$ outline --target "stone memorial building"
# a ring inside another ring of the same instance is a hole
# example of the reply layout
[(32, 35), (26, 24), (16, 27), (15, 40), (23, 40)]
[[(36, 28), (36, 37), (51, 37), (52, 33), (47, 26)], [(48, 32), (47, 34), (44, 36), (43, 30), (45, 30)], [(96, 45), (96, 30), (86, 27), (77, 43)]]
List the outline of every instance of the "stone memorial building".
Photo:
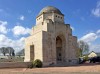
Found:
[(46, 6), (48, 7), (43, 8), (39, 13), (36, 18), (36, 26), (32, 27), (31, 34), (30, 36), (25, 39), (25, 60), (23, 61), (28, 62), (35, 60), (36, 59), (40, 59), (43, 63), (44, 66), (57, 65), (61, 64), (63, 65), (76, 64), (78, 62), (77, 53), (77, 37), (72, 35), (72, 29), (70, 28), (70, 24), (65, 24), (64, 19), (64, 15), (60, 10), (56, 8), (51, 6)]

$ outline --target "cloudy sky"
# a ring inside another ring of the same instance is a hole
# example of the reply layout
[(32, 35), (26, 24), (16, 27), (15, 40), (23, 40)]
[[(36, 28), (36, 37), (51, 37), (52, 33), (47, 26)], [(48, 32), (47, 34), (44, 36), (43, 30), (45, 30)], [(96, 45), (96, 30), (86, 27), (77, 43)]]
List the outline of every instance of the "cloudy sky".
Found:
[(25, 37), (29, 36), (30, 31), (33, 25), (34, 27), (35, 23), (35, 19), (41, 9), (46, 6), (52, 6), (56, 7), (61, 10), (61, 11), (65, 16), (65, 23), (66, 23), (70, 24), (72, 29), (73, 29), (73, 35), (76, 35), (78, 38), (78, 40), (83, 40), (89, 44), (90, 46), (90, 51), (100, 52), (100, 0), (8, 0), (10, 1), (4, 0), (0, 0), (0, 47), (6, 46), (10, 46), (14, 48), (16, 52), (24, 48), (24, 41)]

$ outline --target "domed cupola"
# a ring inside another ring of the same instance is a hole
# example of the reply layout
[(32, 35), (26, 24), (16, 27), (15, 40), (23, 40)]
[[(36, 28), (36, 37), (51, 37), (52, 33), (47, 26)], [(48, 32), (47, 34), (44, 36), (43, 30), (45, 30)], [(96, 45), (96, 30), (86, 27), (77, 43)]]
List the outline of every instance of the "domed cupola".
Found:
[(39, 15), (41, 15), (43, 13), (53, 13), (51, 12), (56, 13), (62, 15), (63, 15), (60, 10), (55, 7), (51, 6), (46, 6), (48, 7), (44, 7), (40, 12)]
[(51, 6), (46, 6), (48, 7), (44, 7), (39, 13), (36, 19), (36, 24), (39, 24), (43, 22), (43, 21), (48, 19), (54, 21), (52, 22), (64, 23), (64, 16), (58, 8)]

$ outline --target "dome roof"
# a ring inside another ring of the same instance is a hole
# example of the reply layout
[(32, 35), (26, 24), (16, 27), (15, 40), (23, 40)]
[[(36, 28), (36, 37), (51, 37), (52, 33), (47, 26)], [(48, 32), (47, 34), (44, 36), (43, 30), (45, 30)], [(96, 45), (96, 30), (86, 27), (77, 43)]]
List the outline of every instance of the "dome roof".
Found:
[(57, 13), (63, 15), (60, 10), (55, 7), (51, 6), (46, 6), (48, 7), (44, 7), (40, 12), (39, 15), (43, 13), (51, 13), (52, 12)]

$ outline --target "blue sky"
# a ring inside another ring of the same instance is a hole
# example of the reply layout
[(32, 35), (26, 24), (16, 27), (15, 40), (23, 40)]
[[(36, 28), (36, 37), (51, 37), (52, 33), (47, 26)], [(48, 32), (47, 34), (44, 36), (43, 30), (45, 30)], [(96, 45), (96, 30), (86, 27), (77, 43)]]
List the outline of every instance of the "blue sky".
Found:
[(0, 47), (5, 46), (11, 46), (16, 49), (14, 50), (17, 51), (18, 51), (24, 48), (24, 41), (25, 37), (29, 36), (29, 33), (33, 25), (34, 27), (35, 23), (35, 19), (38, 14), (43, 7), (48, 6), (53, 6), (59, 9), (65, 16), (65, 23), (66, 23), (70, 24), (73, 30), (73, 35), (76, 35), (78, 38), (78, 40), (83, 40), (89, 44), (90, 46), (90, 51), (100, 52), (100, 0), (9, 0), (11, 1), (4, 0), (0, 0)]

